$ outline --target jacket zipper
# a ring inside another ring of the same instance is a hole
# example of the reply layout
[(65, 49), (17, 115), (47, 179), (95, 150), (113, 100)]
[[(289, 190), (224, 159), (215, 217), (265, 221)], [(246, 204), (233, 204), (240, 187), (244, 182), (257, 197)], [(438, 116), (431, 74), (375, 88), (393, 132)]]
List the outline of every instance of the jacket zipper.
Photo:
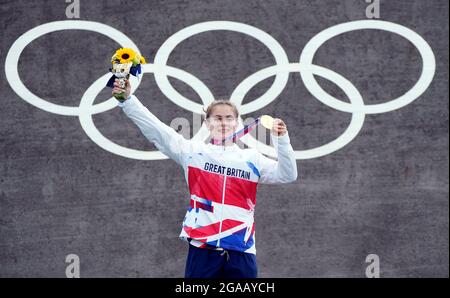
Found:
[(222, 229), (223, 216), (223, 212), (225, 196), (226, 182), (227, 177), (228, 176), (224, 175), (224, 179), (222, 195), (222, 206), (220, 222), (219, 229), (219, 238), (217, 243), (217, 247), (220, 247), (220, 240), (221, 240), (220, 236)]

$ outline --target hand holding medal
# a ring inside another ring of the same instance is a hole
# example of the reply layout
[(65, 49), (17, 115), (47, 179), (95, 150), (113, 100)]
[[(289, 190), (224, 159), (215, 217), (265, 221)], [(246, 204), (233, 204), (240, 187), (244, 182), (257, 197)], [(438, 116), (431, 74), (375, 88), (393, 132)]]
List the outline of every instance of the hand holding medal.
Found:
[(286, 125), (283, 120), (277, 118), (275, 119), (268, 115), (264, 115), (262, 116), (261, 117), (261, 124), (267, 129), (271, 130), (273, 135), (279, 136), (283, 136), (287, 132), (287, 128)]

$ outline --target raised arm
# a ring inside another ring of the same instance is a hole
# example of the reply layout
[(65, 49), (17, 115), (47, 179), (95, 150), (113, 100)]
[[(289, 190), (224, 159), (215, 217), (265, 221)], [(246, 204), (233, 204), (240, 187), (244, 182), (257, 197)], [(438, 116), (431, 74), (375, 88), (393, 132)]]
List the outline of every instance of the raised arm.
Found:
[[(274, 133), (270, 135), (278, 156), (277, 161), (266, 157), (259, 153), (259, 158), (260, 176), (259, 183), (271, 184), (280, 183), (287, 183), (294, 182), (298, 177), (296, 158), (295, 160), (294, 151), (290, 143), (290, 140), (285, 123), (280, 120), (274, 124)], [(277, 123), (282, 123), (277, 127)]]
[(191, 140), (186, 140), (183, 136), (179, 134), (172, 128), (162, 122), (154, 115), (139, 101), (137, 97), (133, 95), (129, 96), (129, 86), (126, 91), (127, 92), (128, 99), (118, 104), (126, 115), (137, 125), (145, 137), (150, 141), (164, 154), (180, 165), (183, 165), (183, 157), (185, 153), (193, 151), (194, 144)]

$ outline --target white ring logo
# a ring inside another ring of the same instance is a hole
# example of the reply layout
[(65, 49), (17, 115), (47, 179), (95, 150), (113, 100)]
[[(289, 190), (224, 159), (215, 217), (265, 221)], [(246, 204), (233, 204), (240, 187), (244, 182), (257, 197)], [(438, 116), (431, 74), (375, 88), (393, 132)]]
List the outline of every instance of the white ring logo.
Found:
[[(298, 63), (290, 63), (286, 53), (279, 43), (269, 34), (257, 28), (246, 24), (228, 21), (213, 21), (200, 23), (186, 27), (174, 34), (165, 41), (156, 54), (154, 64), (145, 64), (142, 73), (154, 73), (156, 83), (166, 97), (178, 105), (194, 113), (200, 113), (203, 106), (214, 100), (214, 96), (207, 86), (190, 73), (167, 65), (169, 56), (176, 46), (184, 40), (196, 34), (214, 30), (225, 30), (239, 32), (253, 37), (268, 47), (275, 59), (276, 65), (259, 70), (242, 81), (231, 94), (230, 100), (236, 104), (242, 114), (252, 113), (271, 103), (283, 90), (287, 84), (290, 72), (299, 72), (308, 91), (317, 99), (329, 107), (343, 112), (352, 113), (350, 124), (343, 134), (329, 143), (312, 149), (295, 151), (295, 159), (309, 159), (330, 154), (340, 149), (352, 141), (362, 128), (366, 114), (382, 113), (392, 111), (408, 105), (422, 95), (432, 82), (436, 67), (434, 54), (430, 46), (420, 35), (405, 27), (391, 22), (375, 20), (361, 20), (335, 25), (319, 33), (308, 42), (302, 52)], [(326, 41), (338, 35), (351, 31), (369, 29), (382, 30), (398, 34), (412, 43), (420, 53), (422, 60), (422, 73), (413, 88), (400, 97), (381, 104), (366, 105), (356, 87), (344, 77), (329, 69), (313, 64), (313, 59), (316, 52)], [(159, 151), (144, 151), (127, 148), (114, 143), (102, 135), (94, 125), (92, 115), (103, 112), (117, 107), (117, 101), (112, 97), (104, 102), (94, 105), (95, 98), (105, 86), (110, 74), (108, 73), (98, 79), (86, 90), (81, 99), (79, 107), (70, 107), (51, 103), (30, 92), (22, 82), (18, 73), (18, 64), (20, 56), (25, 47), (35, 39), (50, 32), (65, 30), (87, 30), (103, 34), (111, 38), (124, 47), (138, 48), (129, 38), (119, 31), (102, 23), (87, 21), (57, 21), (38, 26), (21, 35), (12, 45), (6, 57), (5, 68), (6, 77), (11, 87), (22, 99), (41, 109), (52, 113), (69, 116), (78, 116), (82, 127), (88, 136), (100, 147), (112, 153), (129, 158), (144, 160), (155, 160), (168, 158)], [(200, 97), (203, 105), (198, 104), (178, 93), (169, 82), (168, 76), (176, 78), (191, 86)], [(314, 77), (315, 74), (332, 82), (341, 88), (349, 99), (350, 103), (342, 101), (330, 95), (321, 88)], [(272, 76), (276, 76), (272, 86), (260, 97), (246, 104), (241, 104), (246, 95), (256, 84)], [(249, 134), (241, 138), (242, 142), (250, 147), (254, 147), (264, 154), (275, 157), (276, 153), (273, 147), (263, 144)], [(208, 134), (204, 124), (192, 139), (205, 140)], [(132, 76), (133, 93), (139, 85), (139, 81)]]

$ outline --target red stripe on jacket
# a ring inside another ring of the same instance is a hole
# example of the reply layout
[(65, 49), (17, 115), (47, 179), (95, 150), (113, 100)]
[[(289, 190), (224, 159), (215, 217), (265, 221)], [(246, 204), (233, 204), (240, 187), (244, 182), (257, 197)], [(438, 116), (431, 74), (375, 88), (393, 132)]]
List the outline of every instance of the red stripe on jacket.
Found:
[[(190, 237), (195, 239), (211, 237), (219, 233), (220, 226), (220, 222), (219, 222), (205, 226), (197, 228), (193, 228), (186, 226), (185, 225), (184, 229), (189, 236)], [(230, 219), (227, 219), (222, 221), (222, 227), (221, 232), (225, 232), (226, 231), (242, 224), (243, 224), (243, 222)]]
[[(222, 203), (224, 175), (213, 173), (197, 168), (188, 166), (188, 181), (190, 194), (208, 200), (218, 203)], [(228, 176), (226, 182), (225, 197), (224, 204), (236, 206), (249, 210), (253, 210), (256, 203), (256, 199), (257, 183), (255, 182), (239, 178)]]

